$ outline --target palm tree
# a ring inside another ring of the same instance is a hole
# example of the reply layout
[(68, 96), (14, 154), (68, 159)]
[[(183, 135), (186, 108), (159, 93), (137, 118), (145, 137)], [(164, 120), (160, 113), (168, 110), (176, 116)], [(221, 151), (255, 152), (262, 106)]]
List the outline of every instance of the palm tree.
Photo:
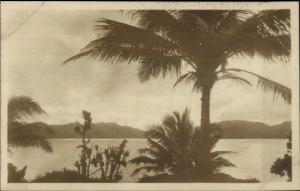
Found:
[(50, 127), (46, 124), (41, 122), (37, 122), (29, 123), (23, 121), (24, 118), (38, 114), (44, 114), (45, 112), (40, 106), (37, 102), (33, 101), (30, 97), (22, 96), (16, 96), (9, 99), (8, 106), (8, 145), (11, 147), (39, 147), (48, 152), (52, 152), (52, 147), (49, 141), (46, 140), (46, 137), (54, 133)]
[[(244, 10), (136, 10), (124, 12), (131, 15), (135, 23), (132, 25), (108, 19), (100, 19), (94, 29), (99, 33), (99, 38), (91, 42), (76, 55), (68, 59), (65, 63), (84, 57), (89, 57), (113, 63), (137, 63), (139, 79), (143, 82), (153, 77), (164, 76), (175, 74), (180, 78), (175, 82), (174, 87), (181, 82), (193, 83), (193, 90), (202, 92), (201, 105), (201, 126), (204, 130), (202, 141), (207, 145), (209, 141), (210, 111), (210, 96), (212, 87), (217, 81), (229, 79), (251, 85), (249, 81), (237, 74), (245, 74), (257, 78), (257, 86), (266, 91), (274, 92), (274, 99), (281, 97), (287, 103), (291, 104), (291, 89), (255, 73), (237, 68), (228, 68), (229, 59), (236, 56), (259, 56), (270, 61), (280, 60), (286, 63), (290, 55), (291, 42), (290, 35), (290, 10), (266, 10), (255, 12)], [(183, 65), (191, 70), (181, 75)]]
[(133, 171), (132, 175), (136, 175), (143, 171), (146, 171), (154, 176), (151, 178), (160, 177), (163, 175), (177, 177), (181, 180), (187, 180), (193, 178), (198, 178), (210, 176), (210, 169), (213, 169), (212, 173), (218, 173), (221, 168), (225, 166), (235, 166), (220, 155), (224, 154), (233, 153), (229, 151), (212, 151), (221, 136), (220, 131), (218, 131), (216, 127), (212, 128), (214, 132), (210, 134), (209, 150), (210, 151), (210, 164), (211, 168), (206, 166), (207, 164), (203, 157), (203, 153), (199, 152), (199, 148), (204, 146), (200, 140), (201, 138), (200, 134), (202, 129), (194, 127), (190, 119), (190, 112), (187, 108), (182, 114), (176, 111), (171, 115), (166, 115), (161, 124), (162, 125), (155, 126), (150, 130), (146, 134), (149, 147), (147, 148), (139, 149), (140, 156), (134, 158), (130, 162), (137, 165), (141, 165)]

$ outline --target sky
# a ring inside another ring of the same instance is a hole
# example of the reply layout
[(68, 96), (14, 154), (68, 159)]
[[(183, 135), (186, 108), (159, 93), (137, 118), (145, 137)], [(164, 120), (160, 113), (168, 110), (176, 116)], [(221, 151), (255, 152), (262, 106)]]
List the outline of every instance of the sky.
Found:
[[(173, 76), (164, 79), (160, 78), (141, 83), (138, 81), (136, 66), (125, 64), (111, 64), (84, 58), (66, 65), (62, 65), (63, 61), (77, 53), (88, 43), (97, 37), (93, 28), (96, 20), (103, 18), (113, 19), (124, 22), (130, 22), (128, 18), (116, 11), (112, 11), (77, 9), (63, 9), (55, 10), (48, 4), (42, 4), (37, 3), (26, 8), (26, 4), (18, 9), (11, 7), (2, 11), (2, 65), (5, 69), (1, 71), (7, 76), (7, 88), (6, 93), (8, 97), (21, 95), (29, 96), (39, 103), (48, 114), (34, 119), (41, 120), (51, 124), (58, 124), (81, 121), (81, 111), (84, 109), (91, 112), (94, 122), (115, 122), (121, 125), (126, 125), (141, 129), (145, 129), (152, 124), (158, 124), (165, 115), (175, 110), (182, 111), (187, 107), (191, 109), (191, 118), (197, 126), (200, 122), (201, 94), (191, 91), (191, 86), (183, 84), (174, 89), (173, 85), (177, 78)], [(246, 86), (235, 82), (225, 80), (216, 83), (212, 91), (211, 106), (211, 121), (216, 122), (226, 120), (247, 120), (264, 122), (271, 125), (290, 119), (291, 113), (291, 106), (284, 103), (280, 99), (274, 102), (272, 94), (263, 92), (255, 87)], [(275, 81), (290, 87), (291, 79), (291, 64), (269, 63), (259, 58), (234, 58), (229, 60), (229, 66), (242, 68), (265, 76)], [(254, 84), (255, 80), (251, 79)]]

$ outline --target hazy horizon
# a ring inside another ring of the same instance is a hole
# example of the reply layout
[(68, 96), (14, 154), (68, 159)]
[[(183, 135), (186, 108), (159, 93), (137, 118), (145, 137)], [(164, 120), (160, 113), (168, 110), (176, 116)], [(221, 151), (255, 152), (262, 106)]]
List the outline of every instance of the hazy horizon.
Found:
[[(258, 121), (242, 120), (236, 119), (238, 120), (229, 120), (215, 121), (212, 123), (218, 123), (228, 121), (241, 121), (257, 123), (263, 123), (269, 126), (273, 126), (287, 122), (293, 122), (290, 120), (285, 120), (277, 123), (271, 124), (266, 123), (264, 122)], [(114, 124), (112, 123), (122, 126), (126, 126), (130, 127), (132, 126), (125, 125), (122, 125), (116, 122), (112, 121), (93, 121), (92, 124), (106, 123), (107, 124), (109, 123)], [(82, 121), (72, 121), (74, 122), (58, 123), (50, 123), (47, 125), (62, 125), (73, 124), (77, 122), (81, 123), (80, 122)], [(199, 126), (201, 124), (195, 124), (195, 126)], [(153, 124), (149, 124), (150, 126), (154, 124), (156, 123), (153, 123)], [(142, 130), (146, 130), (144, 129), (139, 129)], [(133, 128), (135, 128), (135, 127), (131, 127)]]

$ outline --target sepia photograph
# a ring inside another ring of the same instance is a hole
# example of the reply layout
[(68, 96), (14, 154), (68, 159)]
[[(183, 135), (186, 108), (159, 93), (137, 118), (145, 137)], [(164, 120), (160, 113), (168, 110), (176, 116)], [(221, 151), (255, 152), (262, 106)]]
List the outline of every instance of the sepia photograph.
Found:
[(299, 94), (299, 4), (295, 2), (165, 2), (42, 2), (1, 2), (1, 190), (221, 190), (300, 190)]

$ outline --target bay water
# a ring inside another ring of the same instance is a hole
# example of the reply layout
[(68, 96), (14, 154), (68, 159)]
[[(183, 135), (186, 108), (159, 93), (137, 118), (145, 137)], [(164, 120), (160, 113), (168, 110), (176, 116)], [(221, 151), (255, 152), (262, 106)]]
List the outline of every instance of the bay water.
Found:
[[(213, 150), (224, 151), (233, 151), (237, 153), (225, 155), (223, 156), (236, 165), (236, 167), (227, 167), (222, 169), (222, 172), (229, 174), (234, 177), (239, 178), (255, 178), (263, 182), (286, 181), (288, 177), (280, 177), (270, 173), (270, 168), (275, 160), (285, 154), (286, 150), (286, 144), (287, 140), (283, 139), (221, 139)], [(47, 153), (40, 149), (28, 148), (23, 148), (13, 149), (9, 156), (9, 162), (11, 162), (19, 168), (21, 168), (27, 165), (27, 169), (25, 177), (27, 180), (31, 180), (38, 176), (54, 170), (61, 170), (64, 168), (76, 170), (74, 163), (79, 157), (80, 151), (81, 150), (75, 147), (80, 144), (81, 139), (51, 139), (50, 141), (53, 147), (53, 153)], [(146, 139), (127, 139), (128, 141), (127, 147), (130, 151), (129, 159), (136, 157), (138, 154), (137, 149), (147, 147), (147, 143)], [(139, 177), (131, 176), (132, 171), (137, 167), (129, 163), (127, 167), (122, 169), (123, 175), (122, 182), (136, 182)], [(109, 145), (118, 145), (123, 139), (92, 139), (91, 144), (98, 145), (103, 148)]]

